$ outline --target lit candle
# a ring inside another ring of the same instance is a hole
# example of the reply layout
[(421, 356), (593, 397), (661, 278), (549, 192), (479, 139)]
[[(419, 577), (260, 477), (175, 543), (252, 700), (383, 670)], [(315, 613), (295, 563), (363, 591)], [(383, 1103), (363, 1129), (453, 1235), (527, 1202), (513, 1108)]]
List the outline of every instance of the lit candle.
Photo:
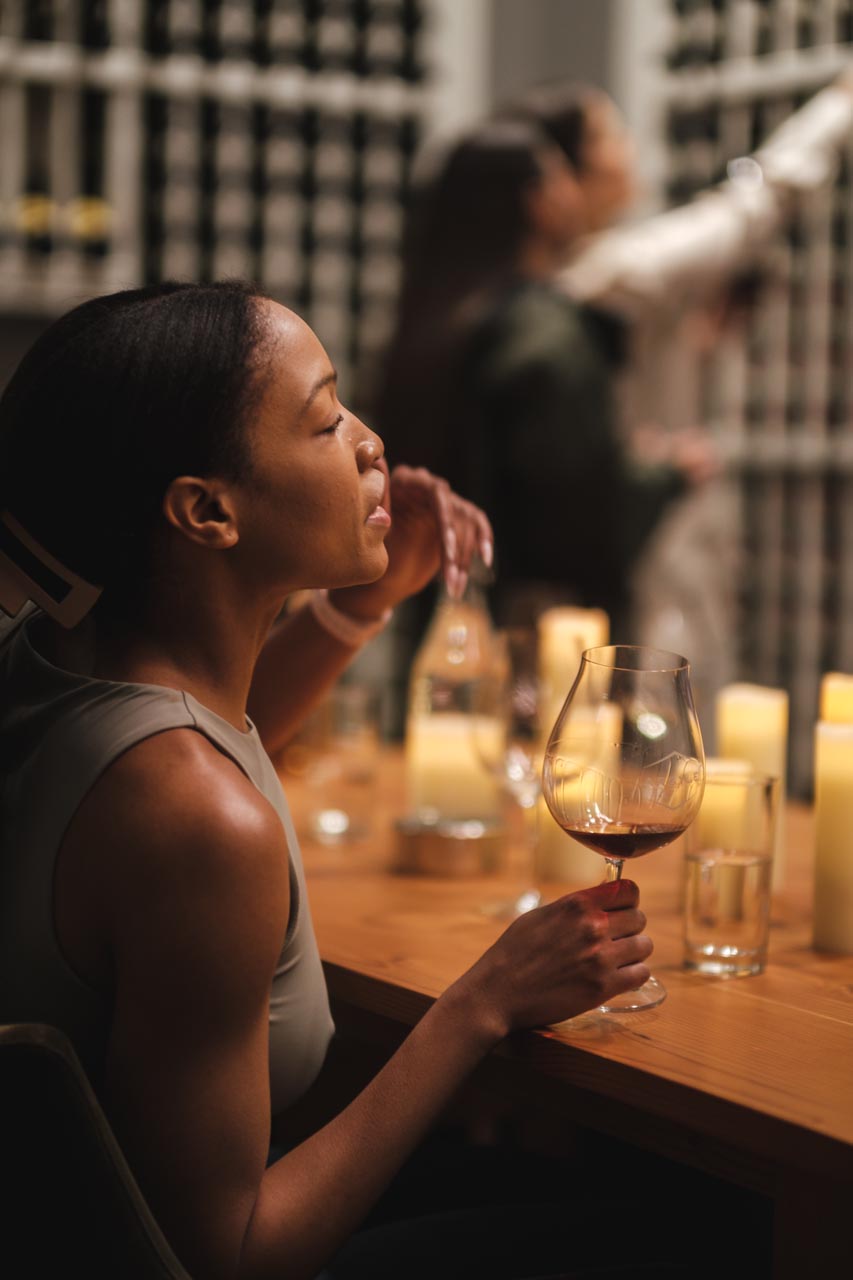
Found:
[[(687, 835), (687, 848), (693, 851), (734, 851), (751, 847), (748, 835), (750, 799), (749, 779), (756, 775), (750, 762), (711, 757), (706, 759), (706, 783), (700, 810)], [(730, 867), (725, 880), (721, 881), (718, 906), (722, 915), (729, 919), (739, 918), (743, 895), (744, 868)]]
[[(426, 820), (445, 819), (498, 818), (500, 811), (500, 790), (497, 782), (489, 773), (478, 752), (472, 717), (458, 711), (437, 714), (413, 713), (408, 718), (405, 750), (407, 779), (410, 805), (414, 812)], [(488, 732), (485, 717), (479, 717), (477, 734)], [(493, 731), (497, 739), (506, 731), (496, 718)]]
[(544, 720), (547, 730), (556, 718), (577, 675), (583, 650), (607, 645), (609, 638), (609, 617), (603, 610), (564, 606), (547, 609), (538, 620), (539, 670), (543, 691)]
[(693, 824), (691, 835), (691, 846), (698, 849), (736, 849), (750, 847), (744, 842), (749, 789), (745, 782), (755, 774), (752, 765), (747, 761), (711, 757), (706, 760), (706, 785), (700, 810)]
[(853, 725), (853, 676), (839, 673), (827, 673), (822, 677), (820, 693), (820, 721), (826, 723)]
[(853, 953), (853, 725), (817, 723), (815, 749), (815, 794), (816, 840), (814, 913), (814, 944), (817, 949)]
[(782, 884), (784, 876), (784, 807), (785, 801), (788, 716), (788, 695), (784, 690), (751, 684), (740, 683), (727, 686), (719, 691), (716, 702), (717, 747), (720, 756), (748, 761), (758, 772), (779, 778), (779, 818), (776, 828), (772, 883), (775, 890)]

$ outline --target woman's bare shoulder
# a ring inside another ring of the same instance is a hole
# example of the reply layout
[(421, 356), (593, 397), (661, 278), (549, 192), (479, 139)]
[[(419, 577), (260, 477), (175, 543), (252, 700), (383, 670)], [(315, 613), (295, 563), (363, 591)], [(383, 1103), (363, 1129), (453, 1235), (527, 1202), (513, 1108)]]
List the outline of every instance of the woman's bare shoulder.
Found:
[(147, 844), (171, 846), (171, 857), (176, 845), (210, 850), (210, 856), (226, 853), (233, 839), (262, 855), (269, 844), (279, 851), (284, 840), (282, 825), (272, 805), (234, 762), (198, 731), (187, 728), (170, 730), (143, 740), (117, 759), (89, 795), (88, 802), (99, 811), (99, 820), (109, 819), (114, 831), (133, 841), (143, 839)]
[(185, 933), (238, 931), (228, 942), (241, 951), (259, 945), (261, 956), (275, 958), (286, 928), (290, 901), (287, 841), (276, 810), (231, 760), (194, 729), (175, 729), (146, 739), (119, 757), (87, 795), (68, 828), (57, 865), (57, 922), (73, 953), (94, 955), (89, 939), (97, 937), (110, 952), (134, 933), (139, 917), (166, 931), (174, 921)]

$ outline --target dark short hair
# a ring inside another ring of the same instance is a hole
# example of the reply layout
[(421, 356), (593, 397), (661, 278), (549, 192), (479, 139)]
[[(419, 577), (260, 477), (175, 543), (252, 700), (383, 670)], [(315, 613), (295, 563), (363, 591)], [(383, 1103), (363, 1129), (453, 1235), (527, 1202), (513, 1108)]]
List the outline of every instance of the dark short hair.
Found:
[(529, 89), (510, 105), (509, 111), (516, 116), (536, 122), (560, 148), (576, 173), (582, 173), (584, 169), (584, 146), (586, 139), (587, 116), (590, 106), (603, 95), (600, 91), (589, 86), (559, 79), (535, 86)]
[(257, 354), (265, 336), (259, 301), (265, 296), (253, 285), (239, 281), (207, 285), (166, 283), (95, 298), (73, 309), (46, 330), (23, 358), (0, 400), (0, 510), (8, 510), (38, 542), (80, 576), (105, 588), (104, 598), (144, 572), (162, 500), (170, 482), (181, 473), (241, 480), (251, 471), (251, 445), (244, 425), (260, 389)]
[(407, 227), (401, 312), (404, 316), (409, 308), (419, 309), (432, 303), (444, 309), (450, 299), (464, 299), (469, 293), (486, 290), (514, 275), (517, 258), (530, 225), (527, 195), (542, 179), (544, 166), (543, 156), (553, 144), (533, 120), (501, 118), (488, 121), (467, 133), (447, 152), (438, 168), (415, 194)]

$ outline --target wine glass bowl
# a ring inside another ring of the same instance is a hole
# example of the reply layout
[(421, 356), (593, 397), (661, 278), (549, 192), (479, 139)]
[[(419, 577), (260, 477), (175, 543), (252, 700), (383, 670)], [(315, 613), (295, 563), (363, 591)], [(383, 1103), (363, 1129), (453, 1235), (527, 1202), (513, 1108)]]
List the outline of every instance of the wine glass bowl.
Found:
[[(551, 814), (567, 834), (606, 858), (608, 880), (620, 879), (624, 860), (640, 857), (675, 840), (697, 816), (704, 788), (704, 752), (689, 679), (689, 663), (679, 655), (642, 646), (614, 645), (584, 652), (579, 673), (553, 728), (544, 754), (543, 793)], [(659, 1004), (667, 993), (653, 978), (641, 990), (613, 1000), (604, 1009), (634, 1010)]]

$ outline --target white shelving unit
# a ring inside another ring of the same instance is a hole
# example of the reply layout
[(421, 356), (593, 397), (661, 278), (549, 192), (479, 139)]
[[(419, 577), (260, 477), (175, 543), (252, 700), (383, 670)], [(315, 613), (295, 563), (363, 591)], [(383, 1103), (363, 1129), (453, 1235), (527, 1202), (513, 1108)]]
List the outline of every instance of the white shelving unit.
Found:
[(487, 0), (470, 0), (461, 7), (450, 0), (8, 0), (0, 6), (0, 294), (2, 311), (51, 316), (92, 294), (164, 278), (251, 277), (306, 316), (327, 343), (346, 390), (356, 369), (384, 344), (397, 287), (401, 214), (414, 153), (426, 134), (477, 113), (485, 98), (484, 52), (472, 60), (488, 19)]
[[(827, 669), (853, 670), (853, 263), (853, 149), (847, 149), (835, 188), (812, 200), (796, 223), (766, 248), (763, 281), (742, 349), (725, 348), (707, 372), (718, 438), (739, 479), (741, 520), (739, 661), (742, 677), (787, 688), (791, 696), (790, 778), (794, 793), (807, 793), (811, 785), (812, 741), (820, 674)], [(665, 52), (668, 68), (661, 95), (669, 132), (667, 179), (669, 199), (680, 201), (722, 177), (726, 160), (751, 148), (799, 104), (849, 64), (853, 53), (853, 4), (845, 0), (671, 0)]]

